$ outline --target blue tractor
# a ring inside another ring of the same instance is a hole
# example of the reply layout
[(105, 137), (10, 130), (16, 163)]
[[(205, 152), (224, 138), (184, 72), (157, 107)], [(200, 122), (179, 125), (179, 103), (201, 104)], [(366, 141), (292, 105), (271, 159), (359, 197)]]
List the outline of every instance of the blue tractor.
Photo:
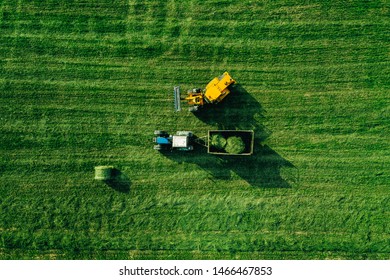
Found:
[(193, 150), (193, 144), (194, 136), (191, 131), (177, 131), (175, 135), (171, 135), (164, 131), (157, 130), (153, 132), (155, 136), (153, 139), (154, 144), (155, 142), (154, 149), (161, 151), (166, 150), (170, 150), (189, 151)]

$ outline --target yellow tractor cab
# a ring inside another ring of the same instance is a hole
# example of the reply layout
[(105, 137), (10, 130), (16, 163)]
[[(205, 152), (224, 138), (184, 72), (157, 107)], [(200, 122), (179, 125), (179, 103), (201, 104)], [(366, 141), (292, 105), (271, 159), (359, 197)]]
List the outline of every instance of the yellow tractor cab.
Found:
[(230, 92), (229, 88), (228, 88), (230, 85), (235, 83), (235, 80), (230, 76), (228, 72), (225, 72), (222, 76), (218, 77), (216, 77), (211, 81), (209, 83), (206, 87), (205, 93), (204, 95), (208, 103), (218, 103), (222, 101)]

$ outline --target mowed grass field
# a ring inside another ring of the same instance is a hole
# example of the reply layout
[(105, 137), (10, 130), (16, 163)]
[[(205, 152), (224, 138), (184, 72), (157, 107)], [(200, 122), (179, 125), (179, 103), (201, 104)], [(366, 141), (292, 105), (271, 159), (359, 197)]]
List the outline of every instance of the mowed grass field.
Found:
[[(390, 133), (390, 5), (388, 1), (329, 1), (169, 0), (165, 1), (85, 0), (47, 1), (1, 0), (0, 5), (0, 259), (390, 259)], [(211, 129), (255, 129), (255, 154), (248, 157), (219, 157), (207, 154), (204, 148), (196, 146), (194, 152), (161, 154), (153, 149), (152, 139), (155, 128), (173, 133), (177, 130), (190, 130), (202, 137)], [(214, 77), (220, 75), (227, 70), (239, 84), (220, 106), (196, 115), (186, 111), (175, 113), (173, 109), (173, 85), (180, 85), (183, 90), (205, 86)], [(94, 168), (98, 165), (114, 165), (120, 174), (114, 183), (107, 184), (94, 180)]]

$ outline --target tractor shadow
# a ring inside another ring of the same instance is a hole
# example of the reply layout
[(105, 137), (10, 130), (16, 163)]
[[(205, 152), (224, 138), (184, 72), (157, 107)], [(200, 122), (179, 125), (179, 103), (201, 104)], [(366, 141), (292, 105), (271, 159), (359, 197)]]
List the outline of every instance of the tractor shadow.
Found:
[(231, 156), (221, 157), (221, 167), (232, 171), (253, 187), (266, 188), (290, 188), (298, 181), (297, 170), (294, 165), (285, 159), (267, 145), (262, 145), (257, 144), (253, 156), (241, 156), (233, 157)]
[(127, 175), (126, 175), (118, 169), (116, 168), (114, 168), (112, 172), (112, 179), (103, 181), (114, 190), (120, 192), (124, 193), (128, 193), (130, 192), (131, 182)]
[(231, 94), (226, 97), (220, 104), (202, 109), (194, 114), (197, 118), (206, 123), (217, 127), (221, 130), (254, 130), (255, 134), (253, 155), (247, 156), (235, 156), (213, 155), (207, 153), (207, 147), (200, 145), (196, 145), (190, 155), (180, 152), (169, 152), (165, 155), (176, 162), (188, 162), (196, 164), (210, 174), (210, 180), (214, 181), (223, 180), (230, 180), (233, 172), (253, 187), (264, 188), (289, 188), (298, 182), (299, 178), (297, 168), (290, 162), (284, 158), (269, 146), (261, 144), (273, 133), (261, 123), (265, 118), (265, 110), (258, 101), (254, 98), (240, 85), (235, 85), (231, 89)]
[(259, 102), (248, 93), (243, 86), (236, 84), (230, 87), (231, 92), (220, 104), (212, 105), (208, 105), (193, 114), (203, 122), (216, 127), (221, 130), (254, 130), (258, 140), (263, 141), (273, 133), (260, 123), (265, 119), (264, 115), (266, 112)]

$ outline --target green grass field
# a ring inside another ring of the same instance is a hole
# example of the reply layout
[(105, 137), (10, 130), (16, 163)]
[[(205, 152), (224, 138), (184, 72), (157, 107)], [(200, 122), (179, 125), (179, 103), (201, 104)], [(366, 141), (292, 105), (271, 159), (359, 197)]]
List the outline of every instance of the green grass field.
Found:
[[(165, 1), (87, 0), (1, 0), (0, 5), (0, 259), (390, 259), (390, 101), (390, 5), (388, 1), (329, 1), (169, 0)], [(155, 128), (170, 131), (191, 130), (199, 136), (206, 135), (209, 129), (255, 129), (255, 155), (248, 157), (216, 157), (199, 147), (190, 153), (169, 153), (165, 155), (153, 150), (152, 136)], [(186, 111), (175, 113), (173, 109), (173, 86), (180, 84), (183, 90), (205, 86), (211, 79), (227, 70), (240, 85), (219, 107), (196, 115)], [(116, 183), (108, 184), (93, 180), (96, 165), (114, 165), (120, 174)]]

